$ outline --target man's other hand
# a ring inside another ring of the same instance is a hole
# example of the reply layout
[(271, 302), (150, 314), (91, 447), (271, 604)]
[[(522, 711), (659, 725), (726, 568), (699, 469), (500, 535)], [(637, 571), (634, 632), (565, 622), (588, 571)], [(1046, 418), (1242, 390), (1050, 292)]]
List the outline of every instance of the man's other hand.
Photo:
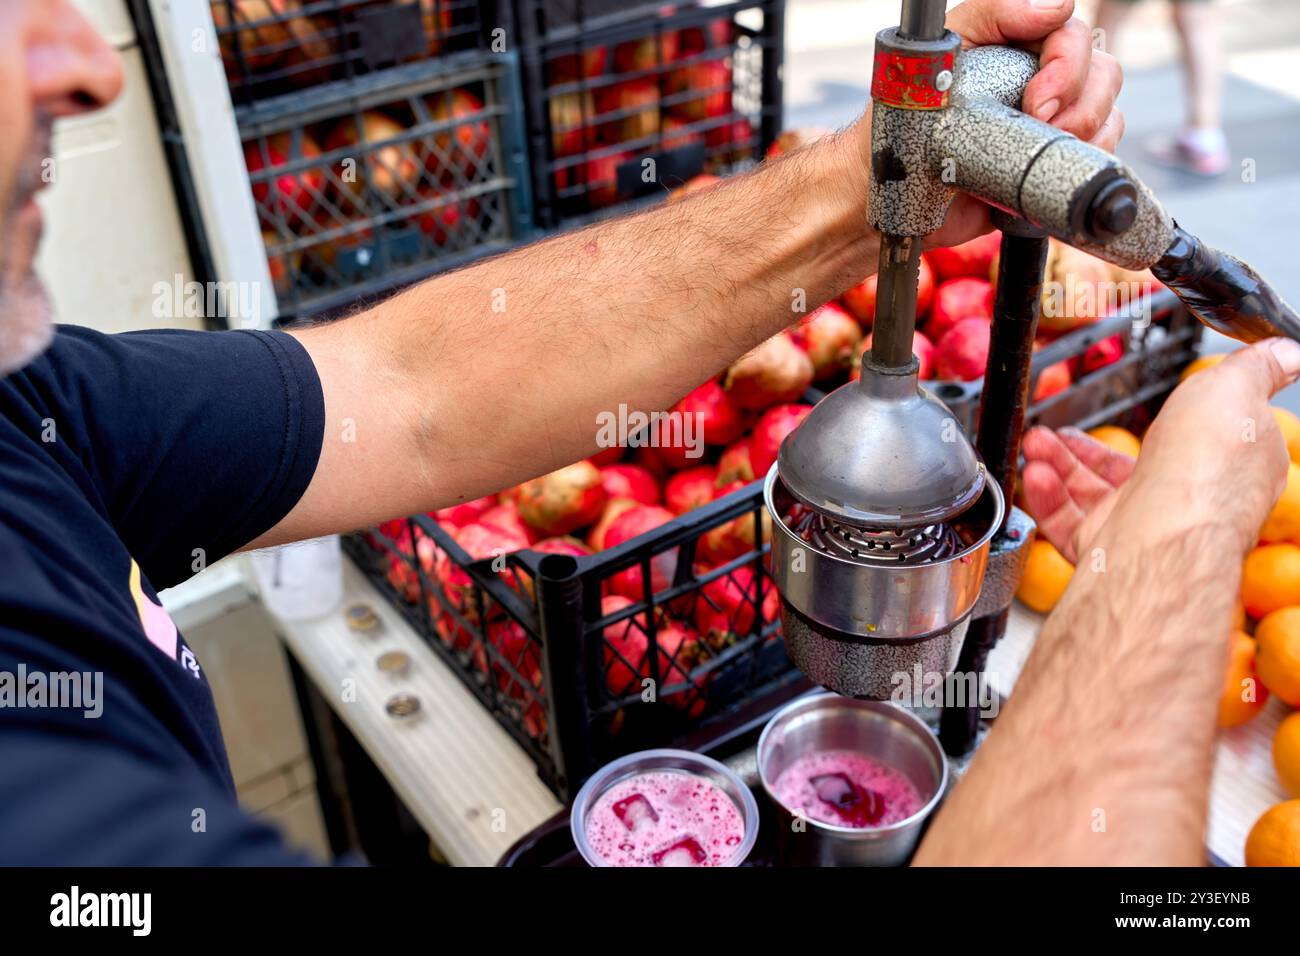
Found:
[(1033, 429), (1025, 435), (1024, 493), (1028, 510), (1038, 523), (1040, 532), (1072, 562), (1087, 551), (1114, 513), (1123, 510), (1122, 522), (1130, 533), (1142, 534), (1149, 524), (1188, 527), (1207, 523), (1225, 529), (1225, 546), (1248, 550), (1284, 487), (1288, 459), (1282, 436), (1268, 403), (1273, 394), (1300, 376), (1300, 344), (1274, 338), (1237, 351), (1216, 366), (1194, 375), (1174, 391), (1147, 434), (1139, 461), (1109, 449), (1075, 429)]

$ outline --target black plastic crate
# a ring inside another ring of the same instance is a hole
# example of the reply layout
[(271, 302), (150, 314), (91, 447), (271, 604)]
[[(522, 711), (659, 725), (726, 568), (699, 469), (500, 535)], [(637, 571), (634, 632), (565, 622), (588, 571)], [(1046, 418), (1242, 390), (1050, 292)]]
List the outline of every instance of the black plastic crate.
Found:
[[(768, 568), (760, 482), (755, 482), (640, 537), (594, 555), (577, 557), (526, 550), (473, 561), (451, 533), (426, 515), (389, 523), (348, 539), (346, 547), (356, 563), (537, 762), (540, 775), (561, 799), (568, 799), (592, 771), (619, 754), (672, 743), (735, 711), (756, 696), (799, 678), (788, 659), (779, 632), (779, 604)], [(730, 539), (729, 556), (706, 569), (700, 560), (709, 533)], [(645, 686), (654, 687), (653, 700), (644, 700)]]
[[(1075, 379), (1064, 391), (1032, 403), (1026, 412), (1026, 428), (1038, 424), (1055, 428), (1073, 426), (1086, 430), (1105, 424), (1119, 425), (1139, 435), (1145, 430), (1189, 363), (1196, 357), (1204, 327), (1169, 290), (1161, 288), (1149, 296), (1149, 306), (1141, 300), (1107, 317), (1063, 335), (1039, 349), (1033, 356), (1030, 395), (1035, 391), (1040, 373), (1057, 362), (1069, 362)], [(922, 383), (949, 406), (968, 433), (974, 436), (983, 379), (966, 382), (935, 381)], [(1119, 348), (1119, 358), (1090, 371), (1083, 364), (1091, 350), (1109, 340)]]
[(546, 229), (572, 226), (625, 209), (632, 202), (658, 196), (702, 172), (723, 175), (748, 167), (761, 158), (782, 126), (783, 0), (736, 0), (711, 6), (688, 3), (673, 6), (629, 4), (618, 10), (611, 4), (516, 1), (514, 6), (521, 53), (537, 226)]
[(210, 5), (221, 56), (235, 106), (246, 106), (339, 80), (345, 80), (404, 63), (451, 57), (463, 52), (488, 49), (492, 25), (485, 20), (477, 0), (211, 0)]
[(517, 110), (517, 61), (511, 55), (478, 55), (453, 69), (426, 63), (409, 65), (315, 90), (298, 97), (293, 111), (260, 109), (240, 114), (240, 132), (281, 320), (319, 313), (507, 248), (530, 233), (528, 189)]

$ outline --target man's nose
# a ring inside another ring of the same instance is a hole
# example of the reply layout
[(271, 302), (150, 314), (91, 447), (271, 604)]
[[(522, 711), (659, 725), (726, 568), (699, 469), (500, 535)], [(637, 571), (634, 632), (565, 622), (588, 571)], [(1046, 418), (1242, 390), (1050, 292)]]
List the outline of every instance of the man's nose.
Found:
[(42, 0), (42, 11), (30, 34), (27, 49), (28, 76), (35, 105), (56, 119), (102, 108), (117, 98), (123, 85), (122, 67), (117, 52), (107, 44), (69, 0)]

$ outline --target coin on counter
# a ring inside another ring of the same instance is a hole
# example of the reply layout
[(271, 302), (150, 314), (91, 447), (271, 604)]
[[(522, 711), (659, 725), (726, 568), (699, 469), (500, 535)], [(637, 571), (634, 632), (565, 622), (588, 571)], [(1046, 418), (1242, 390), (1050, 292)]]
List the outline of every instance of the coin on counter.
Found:
[(419, 713), (421, 706), (419, 698), (411, 694), (396, 694), (388, 699), (385, 706), (387, 713), (392, 717), (405, 720), (412, 718)]
[(399, 650), (391, 650), (383, 653), (376, 658), (376, 665), (380, 672), (392, 677), (403, 677), (410, 671), (411, 659), (407, 653)]
[(360, 633), (374, 633), (381, 629), (382, 623), (372, 607), (364, 603), (357, 603), (347, 607), (344, 612), (345, 619), (349, 628)]

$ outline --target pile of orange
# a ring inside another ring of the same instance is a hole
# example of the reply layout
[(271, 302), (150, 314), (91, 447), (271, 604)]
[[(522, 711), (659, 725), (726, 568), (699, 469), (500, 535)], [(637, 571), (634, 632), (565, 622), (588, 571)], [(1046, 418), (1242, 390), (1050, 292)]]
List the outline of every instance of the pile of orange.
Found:
[[(1228, 664), (1219, 703), (1218, 723), (1225, 728), (1245, 724), (1261, 712), (1271, 695), (1292, 708), (1300, 708), (1300, 418), (1281, 408), (1272, 409), (1292, 459), (1285, 490), (1261, 530), (1259, 542), (1244, 561), (1240, 595), (1229, 640)], [(1291, 798), (1269, 809), (1252, 827), (1244, 847), (1247, 866), (1300, 866), (1300, 709), (1286, 716), (1276, 733), (1272, 748), (1273, 765), (1282, 788)], [(1043, 540), (1031, 545), (1026, 572), (1017, 596), (1025, 605), (1041, 613), (1049, 613), (1065, 590), (1074, 570), (1059, 551)], [(1105, 425), (1088, 433), (1117, 452), (1136, 456), (1142, 447), (1139, 439), (1123, 429)], [(1217, 364), (1223, 356), (1206, 356), (1189, 365), (1182, 378)]]

